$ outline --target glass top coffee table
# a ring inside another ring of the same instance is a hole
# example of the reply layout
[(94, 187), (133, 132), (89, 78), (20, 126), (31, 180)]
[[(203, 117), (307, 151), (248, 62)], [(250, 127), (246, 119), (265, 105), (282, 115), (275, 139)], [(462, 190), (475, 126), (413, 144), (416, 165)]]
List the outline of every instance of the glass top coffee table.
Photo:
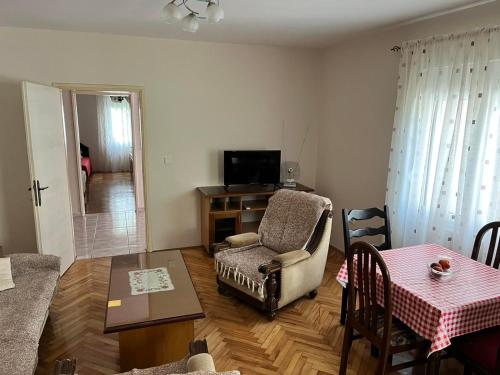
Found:
[(187, 353), (189, 344), (194, 338), (194, 320), (205, 317), (190, 276), (180, 251), (176, 250), (117, 256), (112, 258), (106, 314), (104, 328), (104, 333), (119, 332), (120, 366), (122, 371), (128, 371), (133, 368), (147, 368), (182, 359)]

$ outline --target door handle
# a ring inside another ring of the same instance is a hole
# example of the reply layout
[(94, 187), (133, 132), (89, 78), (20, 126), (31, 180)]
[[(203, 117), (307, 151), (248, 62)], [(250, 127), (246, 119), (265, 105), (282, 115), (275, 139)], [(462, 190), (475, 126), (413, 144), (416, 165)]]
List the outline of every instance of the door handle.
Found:
[(44, 187), (40, 187), (40, 184), (38, 179), (36, 182), (36, 186), (38, 197), (38, 206), (40, 206), (42, 205), (42, 201), (40, 192), (49, 188), (49, 186)]
[(38, 205), (38, 198), (37, 185), (35, 180), (33, 180), (33, 184), (32, 187), (28, 188), (28, 191), (33, 192), (34, 194), (35, 207), (39, 206)]

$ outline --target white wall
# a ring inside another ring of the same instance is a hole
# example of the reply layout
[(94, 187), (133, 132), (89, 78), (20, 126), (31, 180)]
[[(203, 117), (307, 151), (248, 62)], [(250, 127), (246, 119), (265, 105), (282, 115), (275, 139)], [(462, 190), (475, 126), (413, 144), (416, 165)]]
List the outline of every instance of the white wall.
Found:
[(338, 44), (325, 51), (323, 63), (324, 91), (324, 118), (319, 137), (317, 176), (317, 189), (319, 193), (330, 197), (335, 207), (334, 223), (331, 243), (338, 248), (343, 249), (342, 222), (340, 212), (341, 208), (361, 208), (384, 205), (385, 193), (396, 93), (396, 86), (398, 71), (399, 54), (390, 52), (390, 48), (406, 40), (422, 38), (433, 35), (464, 31), (475, 28), (500, 23), (500, 3), (496, 2), (460, 12), (389, 30), (367, 33)]
[[(6, 254), (13, 252), (28, 252), (36, 250), (36, 237), (31, 195), (28, 189), (31, 185), (30, 181), (23, 114), (21, 87), (15, 76), (7, 76), (4, 69), (0, 67), (0, 101), (1, 105), (0, 116), (0, 244)], [(2, 57), (0, 59), (1, 66), (5, 49), (1, 48)]]
[[(145, 88), (144, 122), (148, 215), (154, 250), (200, 244), (199, 199), (194, 187), (222, 183), (221, 152), (225, 149), (281, 149), (281, 124), (284, 119), (287, 127), (286, 148), (289, 156), (297, 155), (307, 124), (312, 126), (303, 154), (301, 182), (314, 186), (316, 178), (317, 128), (321, 120), (321, 54), (317, 50), (193, 42), (95, 34), (9, 28), (0, 28), (0, 99), (2, 103), (0, 149), (0, 241), (8, 252), (15, 248), (26, 251), (35, 250), (34, 224), (28, 187), (29, 182), (21, 99), (20, 80), (30, 80), (47, 84), (67, 82), (138, 85)], [(164, 164), (164, 156), (168, 156), (173, 162)]]

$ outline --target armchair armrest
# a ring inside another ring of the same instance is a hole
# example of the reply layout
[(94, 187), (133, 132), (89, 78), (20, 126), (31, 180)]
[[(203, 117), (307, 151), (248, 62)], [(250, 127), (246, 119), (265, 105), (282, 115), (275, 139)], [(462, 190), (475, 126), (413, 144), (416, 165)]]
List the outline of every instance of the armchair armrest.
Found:
[(212, 356), (208, 352), (208, 347), (207, 343), (205, 339), (191, 342), (189, 346), (189, 355), (190, 357), (187, 362), (187, 368), (189, 372), (206, 371), (215, 371), (215, 367), (214, 362)]
[(294, 250), (296, 251), (291, 251), (274, 257), (273, 262), (279, 263), (282, 267), (287, 267), (309, 258), (311, 257), (311, 255), (308, 251), (304, 250)]
[(273, 274), (271, 273), (276, 273), (281, 270), (281, 264), (273, 262), (270, 263), (259, 265), (258, 271), (263, 274), (266, 275)]
[(201, 353), (193, 356), (189, 358), (187, 362), (187, 366), (188, 372), (215, 371), (215, 365), (213, 359), (211, 355), (207, 353)]
[(249, 233), (244, 233), (227, 237), (225, 240), (229, 244), (231, 248), (237, 248), (247, 246), (258, 243), (259, 241), (259, 236), (257, 233), (251, 232), (247, 232)]
[(56, 256), (51, 255), (29, 254), (23, 254), (18, 253), (14, 254), (10, 254), (9, 256), (11, 260), (12, 274), (14, 276), (36, 272), (43, 270), (51, 270), (55, 271), (60, 272), (60, 258)]
[(276, 311), (278, 307), (278, 303), (280, 296), (280, 273), (282, 268), (280, 263), (272, 261), (269, 263), (260, 265), (257, 270), (264, 275), (267, 281), (265, 285), (267, 297), (264, 301), (265, 306), (267, 311), (268, 319), (273, 320), (276, 314)]

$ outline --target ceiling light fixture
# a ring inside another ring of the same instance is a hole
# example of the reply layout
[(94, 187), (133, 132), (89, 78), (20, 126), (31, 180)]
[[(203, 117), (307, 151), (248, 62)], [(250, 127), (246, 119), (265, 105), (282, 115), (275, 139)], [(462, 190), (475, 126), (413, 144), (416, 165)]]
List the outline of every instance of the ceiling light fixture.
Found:
[[(203, 16), (188, 5), (189, 0), (172, 0), (163, 8), (162, 15), (166, 23), (174, 23), (182, 20), (182, 30), (195, 33), (199, 28), (199, 20), (206, 20), (212, 24), (221, 22), (224, 18), (224, 11), (220, 3), (220, 0), (195, 0), (206, 4), (205, 16)], [(187, 12), (187, 15), (183, 15)]]
[(183, 17), (182, 13), (178, 6), (173, 3), (175, 2), (171, 2), (166, 5), (163, 9), (163, 16), (164, 20), (168, 23), (173, 23), (179, 20)]
[(191, 13), (184, 17), (184, 18), (182, 22), (182, 27), (183, 31), (195, 33), (199, 28), (199, 23), (197, 18), (195, 14)]

